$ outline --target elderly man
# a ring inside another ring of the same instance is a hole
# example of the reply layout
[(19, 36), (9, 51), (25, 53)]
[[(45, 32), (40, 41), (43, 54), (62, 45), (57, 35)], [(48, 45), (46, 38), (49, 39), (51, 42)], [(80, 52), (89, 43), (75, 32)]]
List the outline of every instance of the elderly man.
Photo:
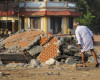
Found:
[(81, 50), (82, 59), (83, 63), (83, 67), (86, 67), (85, 61), (84, 56), (85, 58), (85, 51), (86, 51), (90, 50), (92, 54), (95, 59), (96, 63), (96, 67), (98, 67), (99, 66), (96, 55), (94, 51), (94, 49), (93, 42), (94, 42), (93, 38), (93, 34), (91, 30), (85, 26), (80, 26), (78, 22), (75, 21), (73, 24), (73, 26), (77, 29), (75, 30), (76, 38), (77, 38), (79, 47)]

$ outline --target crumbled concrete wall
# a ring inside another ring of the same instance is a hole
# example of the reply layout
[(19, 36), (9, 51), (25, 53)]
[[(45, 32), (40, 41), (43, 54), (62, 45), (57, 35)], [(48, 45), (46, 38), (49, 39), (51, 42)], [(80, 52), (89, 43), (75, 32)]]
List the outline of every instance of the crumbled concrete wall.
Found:
[[(78, 47), (74, 38), (70, 36), (69, 37), (63, 36), (52, 36), (49, 34), (50, 35), (45, 35), (42, 31), (36, 30), (26, 29), (28, 30), (21, 30), (5, 39), (1, 39), (0, 42), (0, 54), (1, 52), (0, 56), (1, 60), (7, 61), (11, 62), (10, 61), (20, 62), (24, 61), (28, 62), (32, 60), (33, 59), (39, 60), (42, 64), (43, 63), (47, 62), (51, 64), (52, 63), (53, 65), (53, 60), (52, 62), (53, 58), (55, 60), (56, 60), (56, 62), (56, 64), (55, 61), (54, 61), (55, 65), (56, 65), (57, 62), (58, 65), (63, 64), (70, 64), (68, 65), (72, 64), (73, 59), (75, 62), (76, 63), (77, 61), (81, 61), (80, 57), (81, 59), (80, 50), (79, 51)], [(70, 55), (73, 58), (71, 59), (69, 59)], [(49, 60), (51, 59), (52, 59), (50, 62)], [(37, 63), (36, 61), (35, 63)]]

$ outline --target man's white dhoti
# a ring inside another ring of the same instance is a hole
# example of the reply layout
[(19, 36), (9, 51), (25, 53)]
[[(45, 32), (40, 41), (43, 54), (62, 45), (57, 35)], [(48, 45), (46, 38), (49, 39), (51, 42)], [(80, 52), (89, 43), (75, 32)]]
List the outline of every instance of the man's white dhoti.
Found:
[(93, 43), (93, 39), (92, 41), (93, 34), (91, 30), (90, 30), (85, 26), (78, 26), (75, 32), (76, 33), (76, 37), (78, 41), (78, 44), (81, 44), (82, 50), (81, 48), (81, 52), (84, 52), (94, 48)]
[(84, 37), (86, 38), (83, 38), (82, 43), (81, 47), (82, 46), (81, 52), (84, 52), (94, 48), (93, 45), (93, 43), (92, 38), (88, 37), (89, 38)]

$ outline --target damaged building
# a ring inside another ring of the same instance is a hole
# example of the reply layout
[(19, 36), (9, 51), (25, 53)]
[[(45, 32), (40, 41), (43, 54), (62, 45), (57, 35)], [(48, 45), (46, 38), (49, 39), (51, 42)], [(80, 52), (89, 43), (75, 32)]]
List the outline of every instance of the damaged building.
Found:
[[(34, 29), (39, 29), (43, 31), (47, 34), (49, 33), (56, 34), (60, 34), (58, 33), (65, 34), (69, 34), (71, 30), (71, 34), (75, 33), (74, 32), (73, 24), (73, 20), (77, 17), (82, 15), (80, 13), (76, 11), (77, 7), (76, 3), (74, 2), (70, 2), (62, 0), (3, 0), (4, 2), (4, 4), (0, 5), (1, 9), (5, 8), (3, 9), (5, 10), (0, 10), (0, 28), (5, 28), (6, 30), (6, 28), (11, 31), (15, 31), (15, 32), (21, 29), (25, 29), (29, 28)], [(11, 8), (9, 7), (10, 5), (11, 7)], [(6, 1), (8, 2), (5, 2)]]

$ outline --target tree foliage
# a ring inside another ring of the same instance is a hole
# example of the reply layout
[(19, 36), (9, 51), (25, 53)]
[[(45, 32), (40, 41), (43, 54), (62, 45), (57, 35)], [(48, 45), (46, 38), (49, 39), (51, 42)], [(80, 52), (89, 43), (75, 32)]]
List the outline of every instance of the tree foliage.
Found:
[(85, 25), (89, 27), (91, 29), (92, 29), (93, 32), (98, 33), (100, 34), (100, 0), (67, 0), (65, 1), (77, 2), (78, 9), (77, 9), (82, 15), (82, 16), (76, 19), (78, 21), (80, 21), (78, 22), (82, 25)]
[(81, 17), (77, 18), (77, 21), (79, 21), (79, 23), (87, 26), (92, 29), (95, 33), (100, 33), (100, 21), (99, 23), (100, 19), (100, 0), (74, 0), (77, 2), (78, 6), (78, 11), (83, 15)]

